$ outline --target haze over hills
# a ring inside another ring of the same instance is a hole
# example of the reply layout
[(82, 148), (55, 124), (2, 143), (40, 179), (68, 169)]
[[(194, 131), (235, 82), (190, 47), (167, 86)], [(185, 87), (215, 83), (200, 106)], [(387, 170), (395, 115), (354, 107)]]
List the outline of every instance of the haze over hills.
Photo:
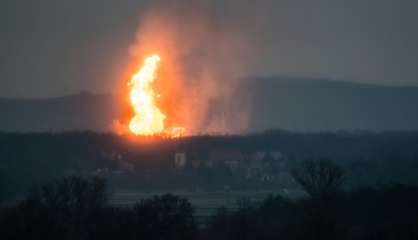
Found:
[[(270, 77), (266, 78), (256, 78), (242, 85), (240, 89), (236, 91), (237, 97), (231, 98), (240, 101), (241, 96), (251, 96), (250, 132), (272, 129), (281, 129), (299, 131), (370, 130), (374, 131), (395, 130), (418, 130), (418, 110), (416, 106), (418, 99), (418, 87), (393, 87), (361, 84), (348, 82), (284, 77)], [(0, 131), (17, 132), (63, 131), (80, 130), (108, 131), (110, 126), (113, 121), (120, 118), (124, 111), (121, 107), (120, 98), (110, 94), (96, 94), (82, 93), (80, 94), (55, 98), (37, 99), (0, 99)], [(233, 125), (234, 118), (225, 120)]]

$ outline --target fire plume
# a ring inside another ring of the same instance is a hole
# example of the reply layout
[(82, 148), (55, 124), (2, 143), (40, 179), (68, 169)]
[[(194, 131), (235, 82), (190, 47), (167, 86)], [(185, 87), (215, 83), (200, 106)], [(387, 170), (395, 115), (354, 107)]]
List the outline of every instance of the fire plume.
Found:
[(157, 106), (155, 100), (157, 96), (153, 89), (152, 84), (156, 78), (156, 73), (160, 59), (159, 55), (156, 54), (146, 58), (143, 65), (132, 77), (128, 85), (130, 88), (130, 103), (134, 111), (134, 115), (129, 123), (129, 130), (136, 135), (150, 135), (161, 134), (164, 130), (164, 121), (166, 117)]

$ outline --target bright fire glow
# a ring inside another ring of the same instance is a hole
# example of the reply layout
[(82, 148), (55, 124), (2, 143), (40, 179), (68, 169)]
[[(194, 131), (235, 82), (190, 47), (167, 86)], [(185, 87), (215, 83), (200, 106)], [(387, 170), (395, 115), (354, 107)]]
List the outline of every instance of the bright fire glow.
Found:
[(155, 100), (159, 95), (155, 93), (152, 84), (156, 78), (156, 73), (160, 59), (159, 55), (155, 54), (146, 58), (143, 65), (132, 77), (128, 85), (130, 88), (130, 102), (134, 112), (134, 115), (129, 123), (129, 130), (136, 135), (157, 135), (161, 134), (168, 137), (179, 137), (183, 136), (186, 128), (175, 126), (168, 128), (165, 127), (164, 123), (166, 116), (158, 107)]
[(155, 99), (156, 95), (152, 87), (152, 84), (156, 77), (156, 71), (161, 58), (155, 54), (145, 59), (144, 64), (139, 70), (138, 72), (133, 75), (128, 85), (130, 88), (130, 102), (134, 111), (134, 115), (129, 124), (130, 131), (136, 135), (153, 135), (162, 133), (164, 130), (164, 121), (166, 117), (156, 105)]

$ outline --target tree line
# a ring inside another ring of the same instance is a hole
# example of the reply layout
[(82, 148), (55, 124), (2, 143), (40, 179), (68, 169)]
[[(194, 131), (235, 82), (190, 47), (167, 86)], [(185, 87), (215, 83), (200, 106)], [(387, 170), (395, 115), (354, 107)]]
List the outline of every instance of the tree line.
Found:
[[(279, 151), (285, 156), (289, 163), (295, 166), (306, 159), (311, 158), (324, 158), (333, 159), (346, 168), (350, 175), (349, 181), (345, 184), (354, 187), (361, 187), (394, 182), (410, 185), (418, 185), (418, 176), (415, 172), (418, 167), (418, 132), (339, 132), (317, 133), (303, 133), (279, 131), (269, 131), (264, 133), (229, 136), (194, 136), (175, 139), (153, 138), (144, 138), (130, 139), (107, 133), (83, 132), (18, 134), (14, 133), (0, 133), (0, 197), (7, 197), (12, 198), (16, 195), (24, 193), (29, 189), (60, 177), (94, 171), (98, 169), (111, 169), (115, 167), (114, 163), (102, 153), (116, 153), (121, 155), (123, 161), (133, 165), (136, 174), (135, 178), (140, 178), (141, 170), (156, 176), (148, 185), (161, 182), (161, 186), (166, 188), (175, 187), (194, 180), (195, 178), (176, 181), (177, 176), (172, 176), (170, 171), (173, 167), (173, 155), (177, 152), (197, 152), (205, 155), (213, 149), (222, 148), (229, 148), (238, 149), (244, 153), (260, 151)], [(128, 184), (135, 181), (130, 179), (122, 184)], [(205, 180), (203, 175), (202, 181), (211, 182)], [(254, 188), (261, 188), (259, 184)]]

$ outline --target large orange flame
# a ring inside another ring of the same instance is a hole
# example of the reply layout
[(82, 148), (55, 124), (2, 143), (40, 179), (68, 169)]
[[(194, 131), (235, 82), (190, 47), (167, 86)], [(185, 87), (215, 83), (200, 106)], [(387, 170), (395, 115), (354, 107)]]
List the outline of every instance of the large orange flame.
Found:
[(137, 73), (134, 74), (129, 83), (130, 89), (130, 102), (134, 111), (134, 115), (129, 124), (130, 131), (136, 135), (153, 135), (162, 133), (164, 130), (164, 121), (166, 117), (156, 105), (155, 101), (156, 95), (152, 87), (152, 84), (156, 77), (156, 71), (161, 58), (156, 54), (145, 59), (144, 64)]

